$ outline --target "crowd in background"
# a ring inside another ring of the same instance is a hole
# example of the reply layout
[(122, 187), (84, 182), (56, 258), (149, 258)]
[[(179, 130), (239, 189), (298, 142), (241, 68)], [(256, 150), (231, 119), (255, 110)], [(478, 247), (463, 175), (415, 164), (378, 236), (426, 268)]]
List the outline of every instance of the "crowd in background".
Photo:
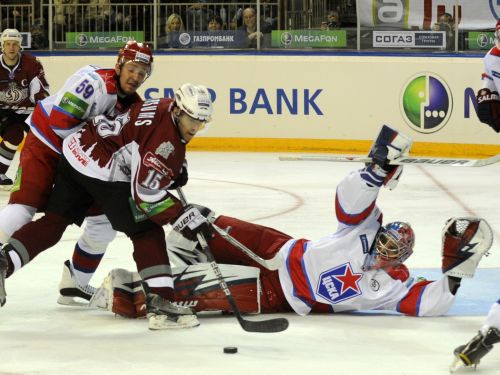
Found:
[[(49, 47), (49, 36), (48, 27), (50, 23), (54, 48), (66, 48), (67, 32), (118, 32), (143, 31), (145, 42), (151, 43), (156, 35), (158, 48), (179, 48), (172, 41), (172, 37), (175, 33), (190, 32), (231, 31), (245, 31), (250, 39), (244, 47), (255, 48), (257, 27), (260, 31), (261, 47), (269, 47), (271, 30), (296, 30), (300, 29), (335, 30), (342, 29), (347, 30), (347, 37), (351, 46), (356, 44), (356, 0), (316, 0), (312, 2), (300, 0), (260, 0), (260, 6), (257, 10), (257, 1), (219, 0), (186, 0), (180, 1), (158, 0), (156, 31), (153, 25), (153, 1), (121, 0), (52, 0), (52, 22), (49, 21), (48, 0), (2, 0), (0, 4), (0, 30), (7, 28), (15, 28), (22, 32), (31, 32), (31, 48), (36, 49), (44, 49)], [(446, 49), (454, 49), (455, 27), (453, 16), (449, 13), (439, 14), (438, 20), (431, 28), (435, 31), (446, 31)], [(363, 33), (361, 38), (370, 43), (370, 33)], [(462, 34), (459, 41), (460, 47), (466, 45)], [(257, 11), (260, 11), (260, 25), (257, 25)]]

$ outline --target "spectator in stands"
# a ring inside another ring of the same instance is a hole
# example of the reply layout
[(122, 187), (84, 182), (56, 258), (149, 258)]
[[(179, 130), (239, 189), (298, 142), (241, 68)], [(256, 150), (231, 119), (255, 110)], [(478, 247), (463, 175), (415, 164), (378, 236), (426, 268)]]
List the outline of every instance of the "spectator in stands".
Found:
[(165, 34), (159, 38), (159, 47), (175, 48), (179, 48), (178, 38), (175, 34), (185, 31), (184, 24), (182, 19), (180, 15), (176, 13), (172, 13), (167, 19), (164, 30)]
[(260, 38), (261, 42), (261, 47), (267, 47), (270, 41), (271, 25), (266, 22), (261, 22), (260, 27), (260, 31), (261, 32), (257, 31), (257, 27), (256, 12), (254, 8), (246, 8), (243, 12), (243, 24), (239, 30), (245, 31), (247, 34), (247, 43), (246, 47), (251, 48), (257, 48), (257, 39)]
[(340, 12), (337, 10), (333, 10), (328, 13), (328, 22), (327, 24), (328, 30), (338, 29), (341, 28), (341, 21)]
[(207, 22), (210, 17), (214, 15), (214, 11), (208, 8), (207, 0), (199, 0), (194, 4), (189, 7), (186, 12), (186, 29), (190, 31), (203, 31), (207, 30)]
[(83, 21), (83, 30), (92, 32), (105, 30), (109, 28), (111, 12), (110, 0), (90, 0), (85, 8), (85, 11)]
[(0, 5), (6, 5), (6, 12), (2, 16), (2, 28), (12, 28), (17, 29), (21, 31), (27, 31), (29, 24), (29, 7), (25, 5), (28, 5), (25, 0), (2, 0)]
[(432, 27), (432, 31), (444, 31), (446, 36), (446, 49), (450, 50), (454, 50), (455, 32), (455, 22), (452, 15), (448, 13), (443, 13), (438, 17), (438, 21)]
[(209, 17), (207, 29), (209, 31), (218, 31), (223, 29), (223, 22), (220, 16), (216, 15)]
[(76, 31), (77, 12), (77, 8), (78, 0), (54, 0), (54, 22), (55, 40), (64, 40), (65, 32), (72, 31)]
[(46, 30), (43, 23), (41, 19), (36, 19), (31, 28), (31, 49), (45, 49), (49, 46)]

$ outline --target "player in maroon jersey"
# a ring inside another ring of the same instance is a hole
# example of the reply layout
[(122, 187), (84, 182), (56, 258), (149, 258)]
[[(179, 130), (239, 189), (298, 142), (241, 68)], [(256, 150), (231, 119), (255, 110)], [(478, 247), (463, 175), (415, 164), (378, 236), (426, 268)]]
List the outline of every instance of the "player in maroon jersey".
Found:
[(14, 233), (9, 241), (0, 251), (0, 304), (5, 303), (4, 278), (26, 264), (41, 252), (57, 243), (70, 223), (81, 224), (89, 208), (96, 202), (107, 216), (114, 229), (123, 232), (131, 239), (134, 249), (133, 255), (139, 272), (148, 289), (146, 303), (151, 329), (160, 329), (193, 327), (200, 324), (190, 308), (176, 306), (170, 302), (173, 297), (173, 282), (162, 225), (172, 222), (179, 215), (187, 212), (185, 226), (203, 229), (209, 227), (206, 220), (195, 207), (182, 208), (181, 202), (167, 191), (186, 183), (185, 160), (186, 145), (210, 119), (212, 111), (212, 102), (207, 89), (203, 86), (185, 84), (175, 92), (175, 101), (171, 99), (150, 100), (132, 105), (128, 111), (112, 116), (101, 115), (96, 117), (79, 131), (65, 138), (62, 149), (64, 157), (60, 161), (54, 187), (47, 206), (45, 216), (26, 225)]
[(21, 47), (22, 37), (17, 29), (5, 29), (0, 36), (0, 42), (2, 53), (0, 57), (0, 134), (2, 138), (0, 145), (0, 189), (4, 190), (11, 189), (13, 181), (5, 175), (18, 148), (24, 137), (24, 131), (28, 129), (24, 122), (33, 109), (36, 103), (49, 95), (49, 86), (46, 80), (41, 62), (30, 54), (23, 52)]

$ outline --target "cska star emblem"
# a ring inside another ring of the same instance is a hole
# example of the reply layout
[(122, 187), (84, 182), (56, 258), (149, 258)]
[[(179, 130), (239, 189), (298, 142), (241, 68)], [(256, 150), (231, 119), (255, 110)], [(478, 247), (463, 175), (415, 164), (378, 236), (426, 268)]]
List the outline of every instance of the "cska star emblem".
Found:
[(334, 304), (356, 297), (362, 294), (362, 292), (359, 283), (363, 276), (363, 273), (354, 273), (349, 262), (342, 265), (324, 272), (320, 274), (317, 287), (317, 294), (329, 301), (329, 303)]
[(169, 156), (175, 149), (171, 142), (162, 142), (158, 147), (155, 152), (155, 154), (162, 156), (166, 160)]

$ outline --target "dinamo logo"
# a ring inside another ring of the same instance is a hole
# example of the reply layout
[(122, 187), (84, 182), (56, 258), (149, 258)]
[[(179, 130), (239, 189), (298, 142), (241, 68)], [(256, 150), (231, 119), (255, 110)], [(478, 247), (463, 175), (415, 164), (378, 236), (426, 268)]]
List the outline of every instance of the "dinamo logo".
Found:
[(432, 133), (437, 131), (444, 127), (451, 116), (453, 103), (450, 89), (443, 79), (432, 73), (420, 73), (408, 80), (408, 82), (404, 85), (400, 101), (400, 109), (405, 122), (413, 129), (422, 133)]

